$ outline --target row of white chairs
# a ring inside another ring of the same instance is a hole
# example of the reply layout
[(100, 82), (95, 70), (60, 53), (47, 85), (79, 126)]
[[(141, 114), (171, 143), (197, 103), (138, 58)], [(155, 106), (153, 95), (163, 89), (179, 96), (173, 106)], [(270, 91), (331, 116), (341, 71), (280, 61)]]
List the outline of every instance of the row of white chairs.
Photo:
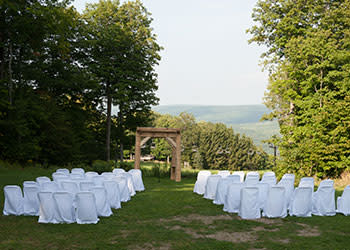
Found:
[(344, 191), (343, 195), (337, 199), (337, 211), (335, 208), (335, 191), (333, 185), (333, 180), (325, 180), (321, 182), (316, 192), (314, 192), (314, 179), (311, 177), (305, 177), (300, 180), (298, 188), (294, 189), (295, 178), (294, 174), (285, 174), (277, 184), (274, 172), (266, 172), (260, 180), (258, 172), (248, 172), (244, 181), (244, 175), (235, 172), (231, 175), (228, 171), (219, 171), (218, 175), (213, 175), (208, 171), (205, 170), (198, 173), (197, 180), (195, 185), (194, 192), (203, 195), (204, 193), (204, 198), (213, 200), (213, 204), (224, 204), (224, 211), (233, 213), (237, 213), (243, 218), (260, 218), (260, 210), (264, 216), (271, 217), (284, 217), (288, 214), (296, 216), (311, 216), (311, 214), (323, 216), (328, 216), (335, 215), (336, 212), (345, 214), (346, 215), (350, 214), (350, 194), (347, 186)]
[[(39, 216), (39, 222), (46, 223), (72, 222), (73, 215), (77, 215), (76, 220), (79, 223), (88, 223), (77, 214), (84, 214), (84, 208), (79, 206), (79, 204), (90, 204), (87, 208), (91, 205), (91, 193), (95, 203), (97, 216), (107, 216), (111, 215), (111, 208), (121, 208), (121, 202), (126, 202), (138, 191), (144, 191), (144, 186), (142, 180), (142, 174), (140, 170), (131, 170), (127, 173), (122, 169), (116, 169), (112, 172), (105, 172), (100, 175), (94, 172), (83, 172), (83, 170), (69, 172), (69, 170), (61, 169), (52, 174), (53, 181), (47, 177), (39, 177), (34, 181), (25, 181), (23, 184), (23, 195), (20, 187), (15, 185), (8, 185), (4, 187), (5, 201), (3, 215), (28, 215)], [(98, 220), (90, 219), (90, 223), (97, 223)], [(73, 213), (68, 211), (76, 211)]]

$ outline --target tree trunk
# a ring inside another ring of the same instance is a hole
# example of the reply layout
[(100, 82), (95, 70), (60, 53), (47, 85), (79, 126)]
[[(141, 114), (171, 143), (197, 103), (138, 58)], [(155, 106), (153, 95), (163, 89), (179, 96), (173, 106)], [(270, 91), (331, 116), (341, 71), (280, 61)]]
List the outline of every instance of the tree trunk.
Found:
[(120, 146), (120, 162), (123, 162), (124, 159), (123, 154), (123, 144), (121, 141)]
[(110, 161), (110, 146), (111, 128), (111, 119), (112, 103), (112, 99), (110, 91), (110, 85), (108, 82), (106, 85), (107, 107), (107, 119), (106, 138), (106, 160), (109, 161)]
[(9, 63), (8, 67), (9, 75), (9, 91), (8, 89), (9, 95), (9, 102), (11, 106), (13, 102), (12, 92), (13, 92), (12, 72), (12, 43), (10, 43), (9, 46)]
[(122, 109), (121, 105), (119, 105), (118, 122), (119, 136), (120, 148), (119, 146), (120, 158), (120, 162), (123, 162), (124, 156), (123, 157), (123, 153), (124, 147), (123, 149), (123, 144), (122, 140), (124, 133), (122, 125), (123, 125), (122, 122)]

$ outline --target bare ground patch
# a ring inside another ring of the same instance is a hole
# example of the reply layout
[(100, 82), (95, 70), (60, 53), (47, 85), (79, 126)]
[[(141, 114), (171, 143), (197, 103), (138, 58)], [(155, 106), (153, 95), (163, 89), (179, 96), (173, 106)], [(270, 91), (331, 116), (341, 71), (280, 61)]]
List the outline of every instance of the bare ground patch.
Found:
[(253, 220), (255, 221), (263, 223), (269, 225), (276, 224), (280, 225), (284, 222), (280, 219), (276, 219), (264, 218), (264, 217), (259, 219)]
[(290, 243), (290, 239), (274, 239), (274, 241), (281, 243), (286, 244)]
[(184, 223), (194, 220), (197, 220), (202, 222), (203, 224), (208, 225), (213, 224), (214, 221), (221, 220), (232, 220), (232, 217), (228, 215), (209, 216), (200, 215), (196, 214), (191, 214), (187, 216), (177, 216), (167, 219), (160, 219), (160, 222), (165, 222), (178, 221)]
[(261, 231), (272, 232), (276, 232), (281, 230), (278, 228), (276, 228), (268, 229), (261, 226), (257, 226), (259, 227), (255, 227), (251, 229), (256, 232)]
[(301, 223), (295, 223), (303, 227), (302, 229), (297, 231), (297, 235), (299, 236), (308, 237), (315, 237), (320, 236), (321, 233), (320, 232), (317, 226), (313, 226), (313, 227), (309, 225)]
[(136, 250), (167, 250), (171, 249), (171, 244), (162, 244), (161, 246), (157, 247), (153, 245), (155, 243), (151, 244), (153, 243), (146, 243), (142, 245), (134, 245), (129, 248), (129, 249)]

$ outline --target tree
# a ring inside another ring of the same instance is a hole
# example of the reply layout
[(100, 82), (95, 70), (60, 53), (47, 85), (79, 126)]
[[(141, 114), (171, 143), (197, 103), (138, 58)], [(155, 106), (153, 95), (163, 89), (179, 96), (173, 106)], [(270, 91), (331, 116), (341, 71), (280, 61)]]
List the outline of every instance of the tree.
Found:
[[(161, 48), (156, 42), (156, 38), (152, 31), (150, 14), (143, 6), (140, 1), (122, 3), (121, 5), (119, 1), (101, 1), (99, 3), (88, 5), (84, 13), (84, 18), (87, 23), (88, 31), (87, 41), (89, 46), (87, 51), (90, 55), (89, 69), (97, 78), (101, 86), (101, 96), (105, 98), (107, 111), (106, 142), (106, 160), (110, 159), (111, 118), (112, 114), (112, 104), (117, 105), (119, 110), (117, 122), (119, 129), (119, 137), (124, 139), (126, 127), (133, 123), (133, 118), (150, 111), (151, 105), (155, 105), (158, 100), (154, 93), (157, 88), (156, 82), (157, 76), (154, 71), (154, 67), (160, 59), (159, 52)], [(121, 151), (123, 151), (123, 139), (119, 140)]]
[(314, 1), (282, 1), (269, 0), (265, 1), (259, 1), (253, 13), (253, 17), (257, 24), (248, 31), (254, 36), (250, 41), (268, 46), (265, 55), (265, 65), (269, 68), (270, 72), (268, 91), (265, 97), (265, 103), (273, 112), (264, 118), (271, 119), (278, 119), (282, 136), (279, 145), (281, 160), (280, 170), (284, 172), (289, 171), (296, 171), (299, 175), (338, 176), (346, 169), (350, 160), (350, 149), (348, 144), (343, 142), (350, 140), (350, 135), (347, 131), (350, 110), (349, 106), (350, 86), (349, 82), (350, 48), (349, 38), (350, 32), (350, 1), (346, 0), (338, 1), (326, 1), (322, 0)]

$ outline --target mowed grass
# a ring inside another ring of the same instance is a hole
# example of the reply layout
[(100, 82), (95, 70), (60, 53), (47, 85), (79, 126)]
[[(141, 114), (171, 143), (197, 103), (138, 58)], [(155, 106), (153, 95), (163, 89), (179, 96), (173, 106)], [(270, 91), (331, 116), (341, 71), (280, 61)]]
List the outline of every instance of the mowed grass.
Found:
[[(122, 209), (113, 210), (114, 214), (110, 217), (100, 218), (100, 222), (95, 225), (61, 224), (57, 225), (49, 224), (38, 224), (37, 217), (13, 216), (0, 216), (0, 249), (187, 249), (330, 249), (350, 249), (350, 217), (339, 215), (332, 217), (320, 217), (302, 218), (290, 217), (280, 219), (241, 220), (238, 216), (222, 212), (222, 206), (218, 206), (196, 194), (192, 192), (196, 178), (190, 177), (183, 178), (180, 184), (165, 178), (143, 177), (146, 191), (138, 193), (128, 202), (122, 204)], [(3, 187), (8, 184), (16, 184), (21, 185), (24, 180), (33, 180), (38, 176), (50, 176), (53, 170), (37, 168), (0, 168), (0, 184), (1, 188), (0, 207), (2, 212), (4, 202)]]

